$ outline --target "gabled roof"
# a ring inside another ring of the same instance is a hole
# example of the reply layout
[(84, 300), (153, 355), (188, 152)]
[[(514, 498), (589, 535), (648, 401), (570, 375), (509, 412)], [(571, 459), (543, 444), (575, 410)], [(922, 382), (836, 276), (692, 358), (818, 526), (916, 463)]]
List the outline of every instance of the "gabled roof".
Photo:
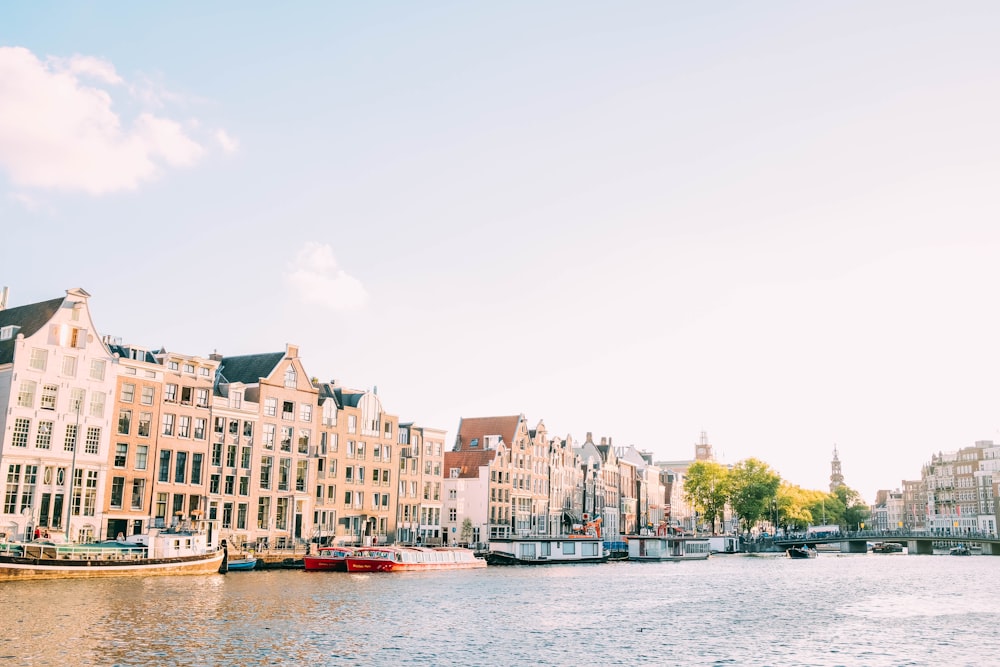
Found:
[(498, 454), (498, 450), (474, 450), (470, 451), (453, 451), (444, 453), (444, 479), (452, 478), (451, 469), (459, 468), (459, 478), (478, 478), (481, 467), (488, 466)]
[(285, 351), (275, 353), (266, 353), (226, 357), (222, 359), (220, 369), (220, 381), (224, 383), (240, 382), (249, 385), (258, 384), (262, 378), (270, 377), (278, 363), (285, 357)]
[(518, 415), (512, 416), (469, 418), (461, 418), (456, 443), (455, 451), (465, 451), (469, 449), (473, 440), (477, 441), (478, 448), (483, 448), (485, 436), (492, 435), (500, 435), (508, 446), (514, 443), (522, 417)]
[(10, 326), (12, 325), (20, 327), (12, 339), (0, 341), (0, 364), (12, 363), (13, 359), (14, 348), (17, 334), (23, 334), (26, 338), (34, 334), (52, 319), (64, 301), (65, 296), (52, 300), (11, 308), (0, 310), (0, 327)]
[(365, 394), (367, 392), (345, 389), (339, 387), (334, 390), (339, 405), (343, 407), (358, 407), (361, 399)]

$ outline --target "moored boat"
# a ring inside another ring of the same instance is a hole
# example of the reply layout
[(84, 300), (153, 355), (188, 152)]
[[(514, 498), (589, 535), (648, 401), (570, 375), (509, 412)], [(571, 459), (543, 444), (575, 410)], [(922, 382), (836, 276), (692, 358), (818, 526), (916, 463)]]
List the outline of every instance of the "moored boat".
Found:
[(963, 545), (957, 545), (959, 546), (952, 547), (949, 551), (949, 555), (966, 556), (971, 555), (971, 550), (967, 546)]
[(486, 560), (492, 565), (532, 565), (555, 564), (604, 563), (609, 557), (599, 536), (570, 535), (572, 536), (543, 536), (512, 538), (497, 538), (490, 540)]
[(795, 559), (800, 559), (817, 558), (818, 553), (815, 549), (811, 548), (807, 545), (800, 546), (794, 546), (787, 549), (786, 553), (788, 557)]
[(143, 535), (134, 535), (126, 539), (90, 544), (58, 544), (45, 540), (29, 542), (0, 544), (0, 581), (35, 580), (44, 579), (201, 574), (213, 573), (225, 570), (226, 548), (211, 548), (204, 533), (191, 531), (164, 531)]
[(257, 567), (259, 559), (250, 554), (248, 554), (236, 558), (228, 559), (226, 565), (227, 569), (230, 571), (246, 571), (255, 569)]
[(877, 542), (872, 545), (871, 551), (875, 554), (885, 554), (902, 553), (904, 548), (902, 544), (891, 542)]
[(628, 559), (638, 561), (664, 561), (707, 560), (711, 554), (711, 544), (708, 539), (661, 535), (633, 535), (628, 537)]
[(355, 549), (351, 547), (337, 546), (329, 546), (327, 547), (321, 547), (316, 555), (306, 555), (303, 559), (304, 569), (307, 571), (332, 571), (347, 572), (346, 557), (354, 553)]
[(345, 558), (347, 572), (380, 572), (423, 571), (447, 569), (472, 569), (486, 567), (487, 561), (476, 557), (474, 552), (468, 549), (456, 547), (430, 547), (375, 546), (359, 548)]

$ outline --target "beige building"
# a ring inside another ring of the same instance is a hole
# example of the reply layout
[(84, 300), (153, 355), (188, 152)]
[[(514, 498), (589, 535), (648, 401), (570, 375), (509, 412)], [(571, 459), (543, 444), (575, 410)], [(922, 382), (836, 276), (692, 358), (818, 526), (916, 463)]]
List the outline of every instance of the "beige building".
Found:
[(152, 504), (157, 441), (159, 430), (163, 383), (163, 368), (148, 350), (106, 338), (109, 349), (117, 358), (117, 382), (113, 412), (115, 425), (110, 444), (108, 462), (110, 487), (105, 497), (103, 535), (109, 538), (145, 533), (151, 526), (150, 521), (154, 510)]

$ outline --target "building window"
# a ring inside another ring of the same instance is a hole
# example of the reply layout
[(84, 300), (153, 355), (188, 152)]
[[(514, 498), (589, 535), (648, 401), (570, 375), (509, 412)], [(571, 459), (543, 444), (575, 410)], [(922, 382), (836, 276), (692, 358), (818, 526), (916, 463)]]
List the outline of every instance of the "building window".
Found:
[(199, 367), (199, 375), (205, 377), (210, 377), (211, 373), (211, 370), (207, 367)]
[(282, 419), (287, 420), (294, 420), (295, 416), (294, 411), (294, 403), (290, 401), (283, 401), (282, 406)]
[(178, 361), (170, 360), (172, 361), (168, 361), (168, 369), (174, 371), (180, 370), (179, 369), (179, 363)]
[(271, 478), (273, 461), (273, 457), (267, 456), (261, 458), (260, 485), (261, 489), (268, 490), (271, 488)]
[(356, 433), (357, 429), (357, 417), (353, 415), (348, 415), (348, 433)]
[(244, 496), (249, 496), (249, 476), (241, 476), (239, 479), (239, 495)]
[(192, 485), (201, 485), (202, 480), (203, 453), (192, 453), (191, 482)]
[(185, 483), (187, 475), (187, 452), (183, 451), (178, 451), (175, 460), (175, 471), (174, 482), (180, 484)]
[(243, 393), (239, 391), (233, 391), (230, 397), (231, 406), (235, 409), (240, 409), (242, 406)]
[(136, 452), (136, 459), (135, 466), (136, 470), (146, 470), (148, 458), (148, 445), (137, 445)]
[(263, 427), (262, 437), (263, 445), (265, 449), (273, 450), (274, 448), (276, 432), (276, 426), (272, 424), (264, 424)]
[(235, 475), (225, 475), (225, 482), (224, 493), (227, 495), (233, 495), (235, 491)]
[(291, 452), (291, 444), (293, 436), (293, 427), (282, 427), (281, 432), (281, 440), (280, 445), (281, 451)]
[(87, 438), (83, 446), (83, 451), (89, 454), (95, 454), (100, 451), (101, 441), (101, 426), (87, 426)]
[(26, 418), (16, 418), (14, 424), (12, 443), (12, 447), (27, 447), (28, 440), (28, 436), (30, 429), (31, 420)]
[(175, 415), (165, 413), (162, 417), (162, 434), (165, 436), (173, 436), (175, 423)]
[(130, 508), (133, 510), (142, 510), (144, 503), (144, 489), (146, 480), (141, 478), (133, 478)]
[(281, 458), (279, 461), (278, 478), (278, 489), (282, 491), (288, 491), (289, 487), (291, 467), (291, 460), (286, 458)]
[(105, 397), (104, 393), (95, 391), (91, 394), (90, 409), (90, 415), (94, 417), (101, 418), (104, 416), (105, 401)]
[(258, 501), (258, 514), (257, 525), (258, 529), (268, 529), (268, 521), (270, 513), (270, 497), (260, 497)]
[(277, 413), (277, 398), (267, 398), (264, 402), (264, 412), (265, 416), (269, 416), (274, 417)]
[(237, 449), (237, 445), (228, 445), (226, 449), (226, 467), (234, 468), (236, 467)]
[(208, 407), (209, 401), (209, 393), (208, 389), (203, 388), (199, 388), (196, 392), (196, 405), (199, 407)]
[(50, 421), (39, 421), (36, 439), (36, 447), (39, 449), (50, 449), (54, 423)]
[(158, 478), (159, 482), (169, 482), (170, 463), (172, 454), (171, 450), (161, 450), (159, 457), (160, 463), (159, 467)]
[(137, 435), (143, 437), (149, 437), (150, 435), (152, 413), (148, 412), (141, 412), (137, 427)]
[(298, 442), (298, 453), (304, 454), (308, 454), (308, 448), (310, 437), (310, 432), (305, 430), (300, 430)]
[(119, 468), (125, 468), (127, 461), (128, 443), (117, 443), (114, 460), (114, 467)]
[(90, 378), (96, 380), (103, 381), (105, 376), (106, 361), (94, 358), (91, 363)]
[(290, 365), (287, 369), (285, 373), (284, 380), (284, 386), (288, 388), (297, 388), (297, 374), (294, 368)]
[(252, 448), (248, 446), (244, 446), (241, 451), (241, 463), (240, 467), (244, 469), (249, 469), (251, 466)]
[(40, 408), (43, 410), (55, 410), (57, 402), (58, 386), (49, 384), (50, 385), (43, 385), (41, 399)]
[(296, 491), (303, 492), (306, 490), (306, 481), (308, 466), (308, 461), (302, 460), (297, 462), (296, 475)]
[(180, 388), (180, 400), (181, 404), (186, 405), (192, 405), (193, 388), (185, 386)]
[(312, 406), (308, 404), (300, 404), (300, 420), (307, 422), (311, 421), (312, 417)]
[(120, 401), (126, 403), (131, 403), (134, 401), (135, 389), (135, 384), (129, 383), (123, 383), (121, 390), (121, 394)]
[(68, 355), (63, 357), (62, 366), (62, 374), (69, 377), (75, 377), (77, 368), (77, 357)]
[(215, 494), (219, 494), (220, 490), (221, 477), (219, 473), (215, 473), (210, 475), (210, 493)]
[(222, 454), (223, 444), (218, 442), (212, 444), (212, 454), (211, 465), (217, 467), (222, 467)]
[(45, 371), (47, 363), (47, 357), (48, 351), (44, 349), (33, 348), (31, 354), (29, 362), (29, 367), (36, 370)]
[(243, 436), (246, 438), (252, 438), (253, 434), (253, 422), (249, 421), (243, 421)]
[(177, 398), (177, 394), (178, 386), (175, 384), (165, 384), (164, 400), (168, 402), (176, 402)]
[(194, 439), (204, 440), (206, 438), (207, 420), (203, 418), (196, 418), (194, 421), (194, 430), (193, 435)]
[(149, 386), (142, 387), (141, 398), (141, 403), (144, 405), (152, 405), (154, 401), (154, 397), (155, 391), (153, 387)]
[(64, 443), (64, 451), (70, 452), (74, 451), (77, 437), (77, 426), (74, 424), (68, 424), (66, 427)]
[(177, 436), (183, 438), (189, 438), (190, 436), (191, 417), (189, 416), (183, 415), (179, 417), (178, 424), (178, 429)]
[(193, 364), (185, 363), (183, 367), (183, 370), (185, 373), (194, 374), (195, 370), (195, 368)]
[(112, 480), (110, 504), (111, 507), (119, 509), (122, 507), (124, 492), (125, 478), (115, 476)]
[(17, 404), (19, 407), (34, 408), (34, 399), (36, 388), (36, 382), (29, 380), (21, 381), (17, 399)]
[(129, 409), (122, 409), (119, 414), (118, 427), (118, 434), (128, 435), (130, 431), (132, 416), (132, 411)]

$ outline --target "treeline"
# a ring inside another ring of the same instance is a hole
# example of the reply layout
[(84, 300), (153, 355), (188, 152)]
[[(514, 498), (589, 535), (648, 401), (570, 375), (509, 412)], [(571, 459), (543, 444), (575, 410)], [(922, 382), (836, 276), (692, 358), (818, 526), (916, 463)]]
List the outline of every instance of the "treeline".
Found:
[(748, 458), (739, 462), (730, 469), (716, 462), (700, 461), (690, 465), (684, 483), (685, 497), (699, 515), (699, 520), (716, 532), (717, 522), (722, 522), (726, 506), (738, 518), (743, 531), (748, 532), (761, 521), (769, 521), (777, 528), (782, 528), (786, 531), (800, 531), (811, 525), (838, 525), (848, 530), (858, 530), (869, 517), (869, 509), (857, 492), (844, 485), (832, 492), (804, 489), (781, 479), (780, 475), (764, 462), (754, 458)]

